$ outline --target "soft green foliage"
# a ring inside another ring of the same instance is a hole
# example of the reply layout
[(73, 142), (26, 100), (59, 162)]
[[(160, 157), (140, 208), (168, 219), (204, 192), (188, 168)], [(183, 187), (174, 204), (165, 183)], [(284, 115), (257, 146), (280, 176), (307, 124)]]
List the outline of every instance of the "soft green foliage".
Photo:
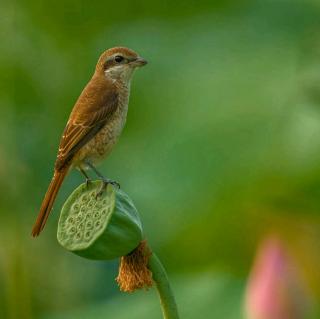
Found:
[[(211, 273), (205, 272), (192, 277), (188, 276), (179, 277), (174, 281), (173, 289), (181, 292), (177, 297), (177, 301), (181, 318), (186, 319), (192, 319), (201, 317), (206, 318), (221, 319), (225, 318), (232, 319), (243, 319), (243, 312), (241, 304), (242, 300), (242, 292), (244, 288), (244, 282), (235, 277), (223, 275), (218, 273), (214, 275)], [(45, 319), (71, 319), (75, 318), (88, 319), (104, 319), (109, 316), (113, 319), (125, 319), (123, 318), (136, 319), (146, 318), (155, 319), (163, 319), (155, 290), (151, 290), (147, 292), (142, 291), (132, 294), (123, 294), (111, 300), (106, 300), (102, 303), (95, 303), (88, 307), (83, 307), (63, 314), (47, 316)]]
[(142, 227), (138, 213), (133, 203), (126, 193), (120, 190), (116, 190), (113, 186), (109, 184), (104, 192), (98, 196), (97, 195), (101, 187), (101, 182), (95, 181), (88, 185), (82, 184), (69, 196), (62, 209), (59, 221), (57, 237), (60, 244), (65, 248), (85, 258), (101, 260), (111, 260), (126, 255), (136, 248), (142, 239)]
[[(182, 318), (199, 318), (196, 313), (201, 310), (205, 318), (238, 319), (247, 276), (259, 241), (266, 233), (277, 232), (289, 246), (316, 306), (320, 304), (319, 254), (320, 232), (320, 97), (320, 6), (318, 0), (248, 0), (172, 2), (160, 1), (57, 1), (53, 3), (37, 1), (5, 1), (0, 6), (4, 17), (0, 20), (1, 46), (0, 57), (0, 243), (0, 318), (21, 319), (53, 317), (58, 318), (94, 318), (98, 310), (101, 318), (149, 318), (153, 312), (161, 316), (156, 299), (143, 293), (128, 297), (120, 294), (114, 280), (118, 264), (87, 261), (63, 250), (55, 240), (59, 212), (68, 195), (83, 180), (77, 172), (71, 172), (63, 186), (44, 232), (37, 240), (30, 239), (30, 231), (51, 175), (59, 139), (70, 111), (80, 92), (92, 74), (97, 57), (106, 48), (119, 44), (131, 47), (148, 60), (150, 64), (136, 72), (133, 82), (127, 124), (118, 144), (109, 158), (99, 168), (107, 177), (117, 180), (134, 201), (141, 215), (146, 237), (170, 274)], [(216, 272), (240, 280), (216, 281)]]

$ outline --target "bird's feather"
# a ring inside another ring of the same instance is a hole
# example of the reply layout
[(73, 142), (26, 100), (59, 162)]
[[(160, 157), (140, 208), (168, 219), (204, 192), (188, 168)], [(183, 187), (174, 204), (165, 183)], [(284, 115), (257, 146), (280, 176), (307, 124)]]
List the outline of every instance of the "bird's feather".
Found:
[(95, 82), (93, 78), (83, 91), (75, 105), (67, 124), (60, 142), (59, 149), (55, 166), (55, 170), (61, 170), (71, 161), (75, 154), (99, 132), (108, 122), (112, 120), (113, 115), (117, 109), (118, 104), (118, 94), (116, 89), (111, 87), (110, 83), (106, 83), (99, 78)]

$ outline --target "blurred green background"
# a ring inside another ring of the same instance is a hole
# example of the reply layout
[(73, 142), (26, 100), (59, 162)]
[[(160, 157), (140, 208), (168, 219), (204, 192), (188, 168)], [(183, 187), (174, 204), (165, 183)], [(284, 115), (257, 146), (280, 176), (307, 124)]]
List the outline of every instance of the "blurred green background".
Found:
[(38, 1), (4, 1), (0, 3), (0, 256), (0, 318), (23, 319), (162, 318), (155, 291), (142, 291), (129, 296), (119, 292), (115, 280), (118, 262), (92, 262), (71, 254), (61, 248), (55, 239), (59, 209), (70, 192), (84, 179), (74, 170), (64, 184), (44, 233), (37, 240), (30, 237), (31, 228), (51, 176), (59, 139), (73, 104), (93, 72), (98, 56), (107, 48), (119, 45), (131, 47), (150, 62), (148, 66), (138, 71), (134, 77), (127, 124), (119, 143), (101, 169), (109, 178), (116, 179), (135, 202), (143, 220), (146, 237), (165, 265), (177, 298), (182, 318), (211, 318), (238, 319), (244, 317), (243, 302), (247, 280), (259, 242), (272, 231), (282, 238), (302, 275), (310, 310), (310, 318), (316, 318), (320, 303), (320, 54), (320, 2), (316, 0), (282, 0), (266, 1), (232, 0), (171, 2), (167, 1)]

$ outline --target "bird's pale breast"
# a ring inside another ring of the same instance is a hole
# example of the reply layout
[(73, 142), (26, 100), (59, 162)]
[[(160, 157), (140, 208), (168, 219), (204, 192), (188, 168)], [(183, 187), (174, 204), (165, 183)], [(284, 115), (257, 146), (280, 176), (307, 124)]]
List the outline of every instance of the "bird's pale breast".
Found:
[(119, 104), (117, 110), (112, 117), (98, 133), (85, 145), (81, 148), (76, 156), (77, 160), (76, 161), (78, 165), (83, 166), (83, 162), (86, 160), (90, 160), (92, 163), (96, 163), (100, 161), (108, 155), (118, 140), (126, 121), (128, 106), (129, 91), (127, 90), (119, 97)]

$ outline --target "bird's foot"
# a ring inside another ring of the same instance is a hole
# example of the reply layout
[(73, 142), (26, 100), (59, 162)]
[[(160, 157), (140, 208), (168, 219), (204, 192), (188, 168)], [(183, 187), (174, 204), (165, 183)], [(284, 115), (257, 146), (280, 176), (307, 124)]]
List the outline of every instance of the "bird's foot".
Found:
[(110, 184), (118, 188), (119, 190), (120, 188), (120, 184), (117, 182), (113, 180), (109, 179), (104, 179), (103, 181), (102, 179), (102, 184), (99, 190), (96, 195), (96, 198), (102, 195), (106, 188), (108, 184)]
[(88, 189), (90, 185), (92, 182), (93, 181), (89, 178), (86, 178), (85, 182), (86, 186), (87, 190)]

